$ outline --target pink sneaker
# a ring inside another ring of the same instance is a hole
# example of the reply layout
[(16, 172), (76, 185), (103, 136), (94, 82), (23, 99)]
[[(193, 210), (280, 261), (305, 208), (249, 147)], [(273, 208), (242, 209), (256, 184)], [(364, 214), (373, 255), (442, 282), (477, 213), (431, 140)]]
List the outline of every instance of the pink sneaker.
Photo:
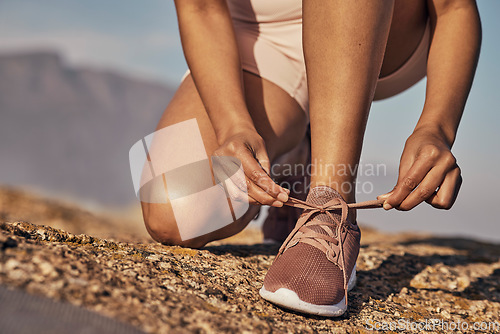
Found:
[[(360, 247), (360, 230), (353, 217), (349, 215), (348, 206), (339, 193), (330, 187), (320, 186), (311, 189), (306, 201), (308, 205), (298, 220), (295, 227), (283, 244), (265, 278), (260, 294), (263, 298), (277, 305), (299, 312), (331, 317), (342, 315), (347, 309), (347, 292), (354, 287), (356, 278), (356, 261)], [(336, 205), (335, 209), (330, 208)]]

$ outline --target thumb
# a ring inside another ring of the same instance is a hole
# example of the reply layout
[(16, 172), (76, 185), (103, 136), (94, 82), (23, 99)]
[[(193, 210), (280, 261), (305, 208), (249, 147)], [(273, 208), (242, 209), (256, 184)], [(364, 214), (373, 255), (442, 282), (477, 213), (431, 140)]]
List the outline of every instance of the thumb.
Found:
[(391, 195), (393, 194), (394, 190), (394, 189), (389, 192), (378, 196), (377, 199), (381, 200), (382, 199), (386, 199)]
[(392, 190), (384, 194), (378, 196), (377, 199), (381, 200), (385, 200), (392, 195), (398, 186), (402, 182), (403, 176), (407, 173), (411, 166), (412, 162), (408, 160), (407, 156), (404, 151), (401, 157), (398, 173), (398, 176), (396, 184)]

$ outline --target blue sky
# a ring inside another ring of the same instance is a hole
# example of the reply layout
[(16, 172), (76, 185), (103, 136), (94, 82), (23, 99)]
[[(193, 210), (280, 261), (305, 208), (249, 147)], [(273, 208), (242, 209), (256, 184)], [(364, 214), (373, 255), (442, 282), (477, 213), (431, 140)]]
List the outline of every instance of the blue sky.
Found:
[[(161, 0), (136, 1), (128, 0), (87, 1), (67, 0), (1, 0), (0, 5), (0, 52), (43, 49), (59, 50), (69, 63), (80, 66), (88, 65), (119, 70), (137, 77), (154, 79), (176, 85), (186, 69), (179, 38), (173, 2)], [(500, 120), (498, 91), (500, 76), (500, 46), (498, 42), (500, 2), (496, 0), (478, 0), (483, 26), (483, 45), (478, 71), (456, 142), (453, 150), (463, 171), (464, 182), (460, 196), (454, 208), (448, 212), (435, 210), (424, 204), (409, 213), (373, 211), (360, 213), (360, 220), (383, 230), (403, 231), (407, 230), (430, 231), (435, 233), (462, 235), (500, 241), (500, 223), (496, 211), (498, 192), (500, 184), (499, 129)], [(375, 178), (361, 177), (360, 182), (371, 181), (375, 187), (373, 193), (360, 196), (359, 200), (370, 199), (391, 189), (396, 179), (398, 162), (405, 140), (411, 133), (423, 105), (425, 86), (424, 80), (406, 92), (396, 97), (374, 104), (370, 116), (361, 163), (382, 163), (387, 165), (387, 176)]]

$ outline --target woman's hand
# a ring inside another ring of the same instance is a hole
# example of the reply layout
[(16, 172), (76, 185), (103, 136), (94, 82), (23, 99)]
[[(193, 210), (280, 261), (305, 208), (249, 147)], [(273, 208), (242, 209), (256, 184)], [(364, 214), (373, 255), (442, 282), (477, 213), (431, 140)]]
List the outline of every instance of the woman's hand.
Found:
[[(230, 178), (234, 173), (234, 164), (232, 168), (223, 163), (224, 166), (214, 166), (214, 173), (222, 169), (227, 179), (232, 179), (228, 188), (229, 195), (233, 198), (247, 200), (246, 195), (248, 192), (248, 201), (252, 204), (259, 204), (280, 207), (287, 201), (289, 192), (275, 183), (269, 176), (270, 167), (270, 163), (264, 140), (254, 129), (246, 129), (244, 130), (236, 130), (231, 134), (227, 135), (221, 146), (214, 152), (214, 156), (219, 157), (233, 157), (238, 159), (241, 164), (245, 178)], [(242, 194), (245, 198), (241, 198)]]
[(399, 174), (397, 184), (391, 192), (377, 197), (385, 200), (383, 207), (387, 210), (394, 208), (405, 211), (413, 208), (424, 201), (437, 208), (444, 209), (450, 209), (455, 201), (462, 182), (461, 172), (450, 149), (450, 145), (443, 134), (438, 130), (423, 127), (416, 129), (406, 142), (400, 161)]

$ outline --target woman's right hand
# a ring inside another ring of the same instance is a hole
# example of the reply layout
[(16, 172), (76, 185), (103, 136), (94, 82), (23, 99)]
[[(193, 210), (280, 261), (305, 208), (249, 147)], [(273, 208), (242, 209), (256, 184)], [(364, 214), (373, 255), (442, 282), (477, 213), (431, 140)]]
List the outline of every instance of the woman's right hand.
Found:
[[(270, 165), (264, 141), (254, 128), (252, 119), (248, 113), (242, 81), (242, 68), (232, 20), (226, 1), (222, 0), (198, 1), (177, 0), (175, 1), (183, 50), (197, 88), (215, 131), (220, 147), (213, 153), (217, 157), (231, 157), (240, 160), (231, 162), (230, 159), (212, 159), (214, 172), (218, 183), (229, 179), (234, 182), (224, 182), (230, 198), (248, 201), (252, 204), (263, 204), (279, 207), (288, 200), (288, 193), (269, 177)], [(240, 162), (245, 177), (233, 177), (240, 167)]]
[(253, 129), (246, 129), (242, 130), (236, 130), (226, 136), (222, 144), (213, 154), (216, 157), (233, 157), (238, 159), (244, 172), (244, 177), (238, 178), (231, 177), (234, 173), (234, 164), (232, 167), (220, 165), (214, 166), (214, 172), (224, 170), (227, 179), (231, 179), (232, 182), (226, 182), (229, 194), (232, 198), (243, 200), (242, 196), (248, 195), (248, 200), (250, 204), (255, 204), (268, 205), (276, 207), (281, 207), (288, 199), (289, 191), (281, 187), (274, 182), (269, 175), (270, 167), (270, 163), (265, 143), (261, 136)]

